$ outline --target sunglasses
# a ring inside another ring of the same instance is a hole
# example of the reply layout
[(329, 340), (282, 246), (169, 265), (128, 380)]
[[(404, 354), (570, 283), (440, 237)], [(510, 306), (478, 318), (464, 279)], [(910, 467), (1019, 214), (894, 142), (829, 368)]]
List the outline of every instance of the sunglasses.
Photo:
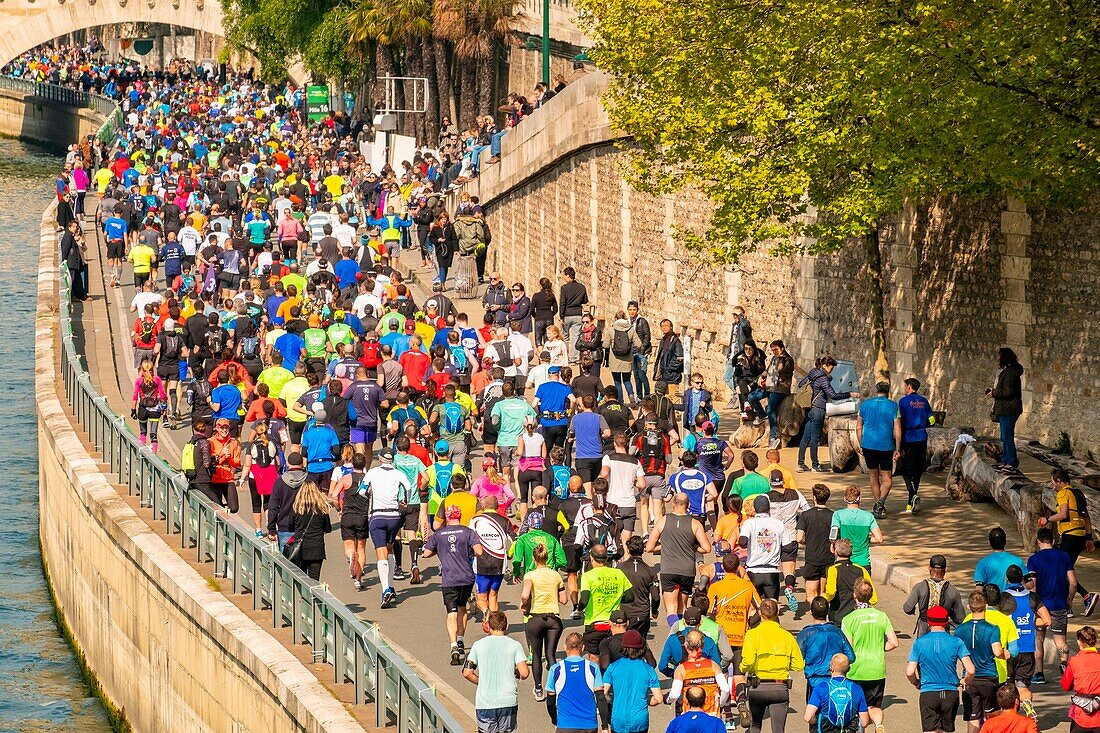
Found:
[(524, 291), (520, 288), (511, 288), (512, 292), (520, 293)]

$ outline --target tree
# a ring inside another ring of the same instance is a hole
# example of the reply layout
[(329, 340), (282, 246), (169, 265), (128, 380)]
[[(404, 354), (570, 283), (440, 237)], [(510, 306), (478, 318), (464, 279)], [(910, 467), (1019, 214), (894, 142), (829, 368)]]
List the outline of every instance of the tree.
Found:
[(880, 377), (888, 377), (879, 235), (883, 222), (908, 202), (946, 194), (968, 197), (1015, 195), (1030, 205), (1075, 205), (1100, 183), (1100, 8), (1095, 3), (1078, 6), (1068, 0), (951, 0), (863, 1), (702, 0), (690, 3), (665, 3), (658, 0), (579, 0), (595, 46), (592, 57), (613, 76), (606, 103), (612, 123), (632, 136), (630, 177), (639, 188), (661, 194), (694, 185), (714, 201), (714, 215), (705, 230), (683, 233), (690, 247), (720, 264), (735, 264), (743, 254), (764, 246), (772, 255), (828, 253), (862, 240), (870, 277), (872, 334)]

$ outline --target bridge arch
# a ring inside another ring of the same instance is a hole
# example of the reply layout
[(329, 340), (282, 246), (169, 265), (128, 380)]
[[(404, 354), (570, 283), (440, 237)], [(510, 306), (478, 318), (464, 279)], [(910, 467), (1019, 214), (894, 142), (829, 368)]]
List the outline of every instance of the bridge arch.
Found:
[(225, 34), (220, 0), (0, 0), (0, 65), (6, 63), (25, 51), (69, 33), (95, 26), (135, 22), (168, 23), (221, 36)]

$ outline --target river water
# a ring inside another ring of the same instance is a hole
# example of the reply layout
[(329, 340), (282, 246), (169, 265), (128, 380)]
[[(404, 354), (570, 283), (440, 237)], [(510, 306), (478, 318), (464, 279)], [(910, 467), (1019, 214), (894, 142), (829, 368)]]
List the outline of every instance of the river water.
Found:
[[(40, 214), (50, 202), (54, 176), (63, 160), (56, 155), (19, 141), (0, 139), (0, 335), (0, 460), (5, 476), (0, 485), (0, 545), (3, 557), (0, 566), (0, 732), (78, 731), (92, 733), (110, 730), (104, 710), (83, 680), (71, 650), (57, 629), (43, 574), (38, 538), (37, 431), (33, 397), (34, 325)], [(64, 567), (53, 567), (53, 572), (66, 572)]]

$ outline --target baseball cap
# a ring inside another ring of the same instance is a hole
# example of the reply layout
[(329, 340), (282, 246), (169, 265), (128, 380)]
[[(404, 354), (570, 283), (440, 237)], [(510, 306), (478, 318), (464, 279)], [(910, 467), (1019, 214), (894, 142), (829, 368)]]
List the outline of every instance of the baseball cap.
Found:
[(450, 449), (449, 443), (445, 440), (441, 439), (436, 441), (434, 448), (435, 453), (440, 454), (445, 454), (449, 453)]
[(783, 476), (781, 472), (777, 470), (773, 470), (770, 475), (770, 484), (773, 486), (777, 486), (781, 487), (785, 484)]
[(684, 610), (683, 619), (684, 623), (689, 626), (697, 626), (701, 623), (702, 617), (702, 613), (700, 609), (693, 607), (689, 607)]
[(947, 626), (949, 618), (947, 609), (940, 605), (929, 607), (926, 616), (927, 623), (931, 626)]
[(627, 617), (624, 611), (617, 609), (611, 613), (609, 617), (610, 622), (620, 624), (625, 624), (627, 621)]
[(525, 522), (530, 529), (541, 529), (543, 522), (543, 515), (541, 511), (532, 511), (525, 516)]
[(558, 366), (552, 366), (547, 370), (548, 374), (557, 375), (561, 373), (561, 368)]
[(456, 505), (449, 505), (446, 510), (446, 518), (449, 520), (456, 520), (462, 518), (462, 511), (460, 507)]
[(411, 320), (406, 320), (404, 327), (404, 331), (409, 334), (415, 333), (415, 322)]
[(766, 513), (770, 510), (770, 500), (766, 495), (760, 494), (755, 497), (753, 501), (753, 507), (755, 512), (759, 514)]
[(947, 562), (946, 557), (940, 554), (932, 555), (929, 562), (929, 568), (943, 569), (947, 569)]
[(621, 642), (621, 647), (625, 649), (644, 649), (644, 641), (639, 631), (631, 629), (624, 633)]

